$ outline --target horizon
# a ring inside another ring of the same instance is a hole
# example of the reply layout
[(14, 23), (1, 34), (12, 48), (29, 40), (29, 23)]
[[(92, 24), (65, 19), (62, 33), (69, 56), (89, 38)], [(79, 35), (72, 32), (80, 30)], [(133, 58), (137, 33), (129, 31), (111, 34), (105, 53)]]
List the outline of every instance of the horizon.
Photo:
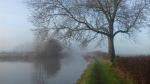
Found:
[[(31, 29), (35, 28), (30, 21), (31, 12), (29, 10), (27, 6), (23, 1), (24, 0), (1, 0), (0, 3), (0, 24), (0, 51), (12, 51), (16, 49), (21, 50), (22, 47), (22, 50), (27, 49), (29, 49), (33, 43), (34, 38), (33, 33), (31, 30)], [(126, 36), (126, 37), (121, 36), (123, 35), (117, 35), (117, 37), (115, 39), (115, 49), (117, 54), (150, 54), (150, 43), (149, 45), (150, 39), (150, 35), (148, 35), (149, 31), (146, 31), (149, 29), (143, 29), (142, 32), (138, 33), (136, 39), (133, 40), (137, 40), (135, 42), (130, 39)], [(107, 51), (107, 43), (102, 44), (104, 45), (94, 48), (96, 47), (94, 45), (97, 43), (90, 43), (88, 47), (87, 46), (87, 50), (96, 50), (98, 49), (102, 51)], [(23, 48), (24, 46), (24, 49)]]

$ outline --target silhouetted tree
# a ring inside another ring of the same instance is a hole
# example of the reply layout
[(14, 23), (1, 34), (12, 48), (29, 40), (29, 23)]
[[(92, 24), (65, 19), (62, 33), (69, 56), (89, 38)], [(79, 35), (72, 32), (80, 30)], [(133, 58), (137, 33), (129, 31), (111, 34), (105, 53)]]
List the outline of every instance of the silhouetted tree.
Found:
[(41, 59), (46, 59), (44, 58), (48, 59), (47, 58), (53, 59), (51, 58), (63, 58), (63, 55), (60, 55), (63, 53), (61, 53), (64, 48), (62, 44), (57, 40), (53, 39), (48, 39), (50, 40), (43, 41), (40, 43), (39, 44), (37, 43), (36, 49), (36, 53), (37, 57), (39, 57)]
[(28, 3), (33, 10), (33, 24), (38, 28), (34, 30), (40, 32), (45, 32), (44, 34), (44, 38), (47, 37), (52, 37), (67, 41), (72, 40), (76, 40), (81, 41), (81, 43), (85, 44), (95, 40), (97, 38), (99, 39), (104, 36), (108, 38), (108, 52), (111, 57), (111, 61), (114, 63), (115, 59), (114, 38), (117, 34), (122, 33), (129, 34), (137, 30), (142, 27), (138, 27), (143, 24), (142, 23), (144, 19), (144, 13), (145, 9), (149, 6), (147, 4), (149, 0), (29, 0), (29, 2)]

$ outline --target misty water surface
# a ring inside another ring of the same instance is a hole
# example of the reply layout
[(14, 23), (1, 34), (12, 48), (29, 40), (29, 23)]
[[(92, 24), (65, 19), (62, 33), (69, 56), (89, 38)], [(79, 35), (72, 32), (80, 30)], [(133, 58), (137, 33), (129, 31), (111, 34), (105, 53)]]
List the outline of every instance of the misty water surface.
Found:
[(83, 72), (86, 66), (86, 62), (84, 60), (80, 55), (79, 53), (76, 53), (71, 56), (63, 58), (57, 58), (59, 57), (51, 58), (46, 58), (30, 60), (13, 60), (1, 59), (0, 64), (0, 84), (75, 84), (76, 82), (80, 77), (80, 76)]

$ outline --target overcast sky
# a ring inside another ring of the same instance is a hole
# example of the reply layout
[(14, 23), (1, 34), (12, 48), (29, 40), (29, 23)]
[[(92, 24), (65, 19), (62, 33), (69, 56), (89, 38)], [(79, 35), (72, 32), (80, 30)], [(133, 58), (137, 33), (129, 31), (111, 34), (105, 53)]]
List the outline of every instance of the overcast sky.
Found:
[[(29, 18), (30, 14), (31, 14), (27, 8), (25, 3), (22, 1), (26, 1), (24, 0), (0, 0), (0, 51), (9, 50), (16, 48), (18, 48), (17, 46), (23, 45), (31, 43), (33, 39), (33, 35), (31, 31), (31, 28), (33, 28), (32, 24), (29, 22)], [(150, 54), (150, 35), (148, 35), (147, 31), (143, 31), (141, 34), (137, 35), (136, 42), (136, 43), (131, 40), (127, 39), (129, 38), (123, 39), (122, 36), (117, 35), (116, 41), (115, 42), (116, 52), (120, 54), (127, 54), (125, 53), (134, 54)], [(106, 50), (106, 46), (102, 48), (100, 46), (101, 50), (107, 51)], [(93, 49), (93, 44), (88, 47), (92, 49)]]
[(24, 2), (22, 1), (24, 0), (0, 0), (0, 50), (5, 50), (12, 49), (19, 45), (25, 45), (23, 44), (31, 42), (33, 36), (32, 35), (31, 28), (33, 28), (31, 23), (29, 21), (29, 13), (30, 15), (29, 11), (26, 6)]

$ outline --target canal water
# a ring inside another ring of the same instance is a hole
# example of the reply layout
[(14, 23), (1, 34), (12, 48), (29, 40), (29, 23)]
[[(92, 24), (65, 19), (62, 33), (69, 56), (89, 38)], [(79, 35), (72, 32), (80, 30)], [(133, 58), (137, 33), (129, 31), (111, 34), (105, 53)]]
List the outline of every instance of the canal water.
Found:
[(42, 59), (26, 61), (22, 61), (14, 60), (16, 61), (1, 60), (0, 63), (0, 84), (75, 84), (78, 79), (79, 79), (81, 74), (82, 74), (86, 67), (86, 63), (85, 61), (79, 53), (77, 53), (69, 57), (63, 58), (56, 58)]

